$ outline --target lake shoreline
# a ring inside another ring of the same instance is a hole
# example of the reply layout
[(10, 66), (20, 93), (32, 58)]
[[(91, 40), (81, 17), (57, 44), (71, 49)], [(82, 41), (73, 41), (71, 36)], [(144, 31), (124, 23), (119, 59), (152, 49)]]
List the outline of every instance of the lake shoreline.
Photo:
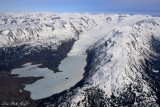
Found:
[[(33, 64), (35, 64), (40, 61), (36, 61), (33, 57), (35, 56), (33, 54), (32, 58), (29, 58), (28, 61), (25, 57), (23, 60), (19, 60), (19, 61), (13, 63), (12, 66), (8, 66), (6, 70), (5, 69), (1, 69), (0, 72), (0, 77), (1, 79), (0, 84), (3, 84), (0, 87), (0, 92), (5, 94), (0, 96), (0, 105), (4, 105), (2, 106), (8, 105), (12, 106), (12, 102), (19, 104), (25, 102), (24, 105), (36, 106), (38, 103), (30, 98), (30, 92), (26, 91), (24, 91), (24, 85), (22, 84), (27, 84), (27, 83), (31, 84), (40, 79), (42, 79), (42, 77), (22, 77), (24, 78), (15, 77), (18, 75), (11, 75), (10, 72), (11, 69), (19, 67), (25, 63), (29, 62), (33, 62)], [(69, 52), (73, 45), (75, 41), (73, 38), (72, 40), (64, 42), (61, 46), (59, 46), (57, 50), (52, 52), (53, 51), (47, 52), (49, 56), (48, 57), (52, 55), (53, 54), (57, 55), (56, 56), (49, 59), (54, 59), (56, 60), (54, 66), (55, 69), (57, 69), (59, 64), (60, 64), (61, 60), (62, 60), (66, 57), (68, 52)], [(42, 50), (42, 57), (43, 55), (45, 50)], [(46, 65), (48, 63), (45, 63), (46, 61), (42, 64)], [(13, 87), (11, 88), (7, 88), (11, 86)], [(22, 92), (16, 90), (20, 90), (20, 88)], [(13, 86), (13, 81), (15, 81), (14, 84)], [(0, 63), (3, 63), (2, 60)], [(1, 49), (0, 49), (1, 51), (3, 50)], [(49, 67), (52, 68), (52, 67), (53, 66)], [(5, 56), (0, 56), (3, 57)], [(6, 51), (5, 53), (7, 53)], [(16, 54), (18, 54), (17, 52)], [(9, 63), (8, 65), (10, 65)], [(35, 54), (36, 56), (36, 53)], [(4, 84), (6, 85), (3, 85)]]

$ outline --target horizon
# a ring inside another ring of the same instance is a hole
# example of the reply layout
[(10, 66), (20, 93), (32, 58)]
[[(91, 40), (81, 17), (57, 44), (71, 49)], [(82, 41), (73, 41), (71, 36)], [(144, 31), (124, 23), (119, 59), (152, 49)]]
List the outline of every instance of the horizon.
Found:
[(45, 13), (60, 14), (66, 13), (67, 14), (72, 14), (70, 13), (75, 14), (112, 14), (125, 15), (123, 14), (132, 15), (149, 15), (155, 17), (160, 17), (160, 13), (156, 12), (158, 13), (154, 12), (156, 13), (149, 13), (145, 12), (147, 13), (137, 12), (85, 12), (87, 11), (81, 12), (83, 11), (79, 12), (75, 12), (63, 11), (14, 11), (2, 12), (0, 11), (1, 14), (6, 13), (40, 13), (44, 14), (42, 13), (46, 14)]

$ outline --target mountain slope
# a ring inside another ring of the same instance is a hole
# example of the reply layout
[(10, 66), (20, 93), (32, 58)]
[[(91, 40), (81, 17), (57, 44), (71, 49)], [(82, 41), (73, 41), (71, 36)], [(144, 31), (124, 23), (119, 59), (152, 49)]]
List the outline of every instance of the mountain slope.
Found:
[[(34, 58), (39, 53), (43, 53), (37, 58), (48, 59), (55, 59), (54, 55), (58, 57), (64, 56), (57, 61), (57, 65), (52, 67), (49, 66), (42, 61), (42, 64), (55, 71), (58, 71), (57, 68), (60, 62), (66, 55), (68, 52), (68, 55), (87, 55), (87, 64), (85, 68), (84, 78), (78, 83), (70, 89), (47, 98), (37, 101), (38, 107), (41, 106), (59, 107), (63, 106), (65, 107), (69, 106), (74, 107), (97, 107), (120, 106), (134, 106), (139, 107), (144, 106), (149, 107), (151, 106), (158, 107), (160, 100), (160, 87), (159, 83), (160, 79), (159, 67), (160, 61), (160, 18), (156, 17), (140, 15), (133, 15), (101, 14), (93, 15), (95, 14), (67, 14), (63, 13), (59, 14), (41, 14), (31, 13), (15, 14), (12, 13), (8, 14), (1, 14), (0, 17), (0, 59), (1, 57), (0, 66), (1, 70), (5, 70), (5, 68), (10, 66), (14, 63), (23, 59)], [(5, 54), (8, 57), (4, 57)], [(69, 52), (71, 48), (73, 49)]]
[[(64, 93), (54, 100), (54, 96), (43, 101), (46, 102), (41, 104), (44, 106), (46, 105), (59, 106), (83, 107), (88, 106), (94, 107), (117, 106), (137, 106), (135, 107), (144, 106), (148, 107), (153, 106), (159, 106), (159, 68), (157, 64), (159, 64), (159, 51), (158, 47), (160, 42), (159, 42), (160, 28), (159, 21), (154, 19), (153, 17), (143, 16), (123, 16), (123, 17), (118, 16), (119, 20), (113, 23), (110, 27), (114, 28), (110, 32), (106, 33), (108, 31), (107, 27), (103, 25), (99, 25), (100, 30), (100, 35), (104, 35), (101, 39), (94, 43), (93, 40), (90, 44), (89, 40), (93, 39), (92, 37), (99, 35), (98, 31), (95, 33), (88, 33), (91, 34), (95, 34), (89, 38), (81, 39), (81, 36), (79, 41), (87, 41), (87, 43), (82, 42), (82, 45), (77, 45), (81, 47), (77, 47), (74, 49), (74, 45), (73, 48), (74, 51), (71, 51), (71, 54), (80, 53), (85, 55), (85, 49), (87, 49), (88, 63), (86, 67), (86, 71), (84, 75), (84, 79), (76, 86), (72, 88), (68, 91)], [(103, 29), (103, 34), (101, 30), (101, 29)], [(106, 32), (104, 31), (106, 27)]]

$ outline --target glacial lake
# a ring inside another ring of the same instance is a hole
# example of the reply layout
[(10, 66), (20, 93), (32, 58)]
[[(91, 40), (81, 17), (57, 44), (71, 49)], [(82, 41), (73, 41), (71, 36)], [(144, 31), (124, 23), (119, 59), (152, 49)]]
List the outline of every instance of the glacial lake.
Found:
[(45, 77), (39, 80), (38, 80), (32, 84), (25, 84), (25, 90), (31, 92), (31, 98), (35, 100), (36, 100), (48, 97), (54, 94), (59, 93), (65, 90), (69, 89), (77, 83), (83, 78), (84, 69), (86, 65), (86, 55), (69, 55), (63, 60), (59, 66), (59, 70), (63, 72), (60, 72), (54, 73), (54, 71), (50, 70), (47, 68), (39, 68), (38, 66), (42, 65), (40, 64), (32, 65), (31, 63), (27, 63), (21, 66), (23, 67), (21, 68), (12, 69), (11, 74), (19, 74), (18, 77)]

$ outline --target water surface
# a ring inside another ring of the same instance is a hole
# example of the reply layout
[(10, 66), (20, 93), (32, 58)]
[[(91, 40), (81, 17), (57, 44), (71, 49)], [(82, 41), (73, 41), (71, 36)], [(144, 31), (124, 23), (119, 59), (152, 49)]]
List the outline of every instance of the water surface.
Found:
[(38, 66), (42, 65), (40, 64), (33, 65), (30, 63), (24, 64), (22, 68), (17, 68), (12, 70), (11, 74), (19, 74), (18, 78), (19, 77), (39, 77), (43, 76), (44, 78), (39, 80), (32, 84), (26, 84), (24, 89), (31, 92), (31, 98), (35, 100), (45, 98), (57, 93), (59, 93), (63, 91), (68, 89), (73, 86), (83, 78), (84, 69), (86, 65), (86, 55), (81, 55), (77, 56), (75, 55), (71, 55), (73, 56), (69, 56), (64, 59), (59, 66), (59, 70), (64, 72), (60, 72), (54, 73), (54, 71), (50, 70), (47, 68), (39, 68)]

